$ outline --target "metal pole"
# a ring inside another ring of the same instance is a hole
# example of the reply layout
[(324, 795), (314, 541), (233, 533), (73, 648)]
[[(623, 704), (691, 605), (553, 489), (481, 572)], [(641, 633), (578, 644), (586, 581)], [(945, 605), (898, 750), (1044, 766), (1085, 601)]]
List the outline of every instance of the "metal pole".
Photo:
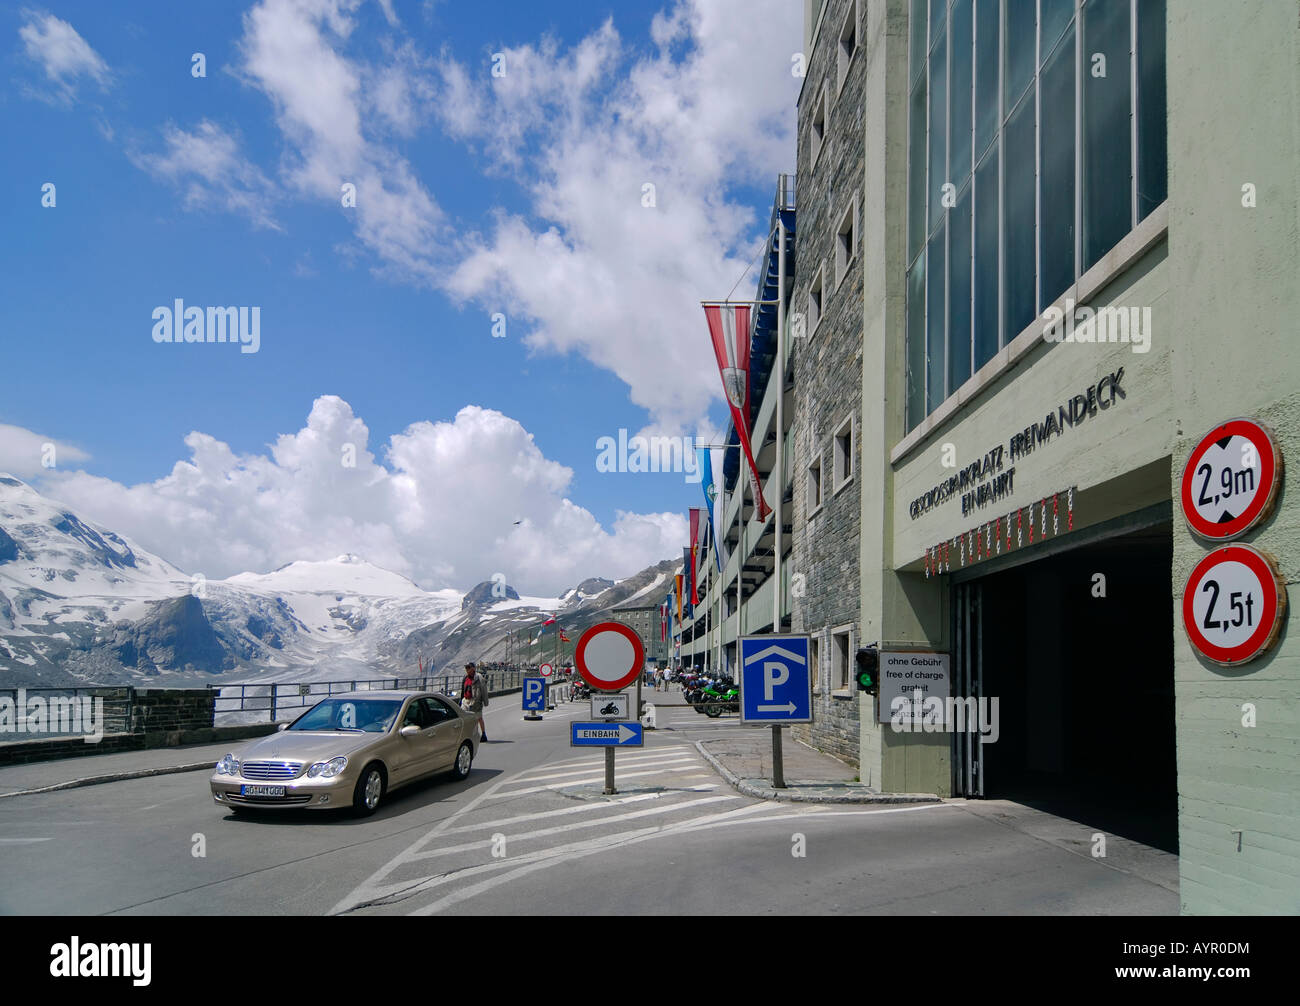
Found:
[(615, 751), (614, 747), (610, 746), (605, 748), (605, 786), (604, 793), (607, 795), (612, 795), (616, 793), (615, 782)]
[(777, 381), (775, 463), (776, 483), (776, 506), (774, 510), (774, 552), (773, 633), (780, 633), (782, 629), (782, 570), (784, 493), (783, 450), (784, 428), (783, 413), (784, 387), (785, 307), (785, 227), (778, 208), (778, 304), (775, 376)]
[(781, 726), (773, 723), (772, 731), (773, 788), (786, 788), (783, 771), (783, 759)]

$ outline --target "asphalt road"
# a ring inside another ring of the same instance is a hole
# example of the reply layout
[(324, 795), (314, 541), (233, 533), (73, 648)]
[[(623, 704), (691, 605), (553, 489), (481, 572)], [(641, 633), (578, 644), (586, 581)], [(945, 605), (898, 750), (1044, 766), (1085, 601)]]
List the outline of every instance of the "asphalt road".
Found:
[(648, 734), (645, 748), (618, 752), (618, 795), (603, 796), (603, 754), (568, 747), (568, 722), (586, 714), (586, 705), (562, 705), (539, 722), (524, 722), (513, 697), (499, 699), (488, 708), (488, 736), (468, 780), (427, 782), (393, 794), (374, 817), (356, 820), (341, 812), (271, 814), (236, 818), (210, 800), (205, 772), (165, 776), (0, 800), (0, 912), (11, 914), (563, 914), (725, 914), (882, 913), (1174, 914), (1178, 898), (1168, 887), (1022, 827), (1012, 816), (957, 802), (903, 807), (856, 807), (779, 803), (742, 797), (720, 780), (690, 743), (704, 734), (740, 728), (733, 721), (706, 721), (687, 710), (660, 709), (660, 731)]

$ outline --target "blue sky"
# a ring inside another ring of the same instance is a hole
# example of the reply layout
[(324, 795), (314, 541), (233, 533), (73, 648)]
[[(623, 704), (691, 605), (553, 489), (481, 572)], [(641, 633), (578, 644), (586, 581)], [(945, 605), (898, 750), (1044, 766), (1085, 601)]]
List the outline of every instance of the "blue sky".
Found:
[[(699, 300), (726, 295), (763, 238), (775, 175), (791, 165), (797, 84), (787, 68), (800, 38), (791, 3), (769, 0), (765, 18), (739, 0), (587, 3), (259, 0), (255, 3), (129, 4), (63, 3), (10, 10), (0, 22), (0, 119), (9, 142), (2, 162), (5, 392), (0, 402), (0, 465), (177, 563), (218, 575), (352, 550), (434, 587), (467, 587), (499, 570), (534, 593), (562, 589), (574, 575), (622, 575), (676, 551), (700, 489), (676, 475), (598, 473), (595, 440), (619, 431), (706, 436), (726, 421)], [(150, 312), (179, 298), (192, 306), (258, 306), (262, 325), (258, 353), (229, 345), (155, 344)], [(337, 473), (339, 445), (358, 441), (362, 423), (372, 461)], [(59, 445), (58, 466), (42, 468), (31, 450), (36, 440)], [(341, 206), (340, 184), (357, 185), (357, 207)], [(192, 76), (192, 53), (205, 54), (206, 77)], [(55, 207), (41, 206), (44, 183), (55, 184)], [(492, 337), (494, 313), (505, 315), (506, 337)]]

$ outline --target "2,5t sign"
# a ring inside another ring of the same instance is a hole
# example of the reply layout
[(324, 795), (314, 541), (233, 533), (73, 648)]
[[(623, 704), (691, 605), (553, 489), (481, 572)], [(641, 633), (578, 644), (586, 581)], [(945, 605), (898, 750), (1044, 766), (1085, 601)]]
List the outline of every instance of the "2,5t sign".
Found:
[(1276, 641), (1285, 617), (1287, 601), (1285, 585), (1272, 558), (1246, 545), (1229, 545), (1214, 550), (1203, 558), (1190, 575), (1183, 595), (1183, 618), (1189, 640), (1200, 653), (1219, 664), (1233, 666), (1245, 663), (1267, 651)]

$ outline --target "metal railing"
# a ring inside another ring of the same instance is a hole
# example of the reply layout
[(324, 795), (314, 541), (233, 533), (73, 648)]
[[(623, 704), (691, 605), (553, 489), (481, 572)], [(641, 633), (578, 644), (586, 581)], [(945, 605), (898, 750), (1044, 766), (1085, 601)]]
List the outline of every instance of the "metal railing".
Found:
[[(286, 718), (295, 718), (301, 712), (334, 695), (355, 691), (413, 690), (440, 692), (453, 699), (459, 699), (461, 685), (464, 679), (462, 674), (444, 674), (402, 678), (351, 679), (308, 682), (284, 682), (238, 683), (211, 686), (217, 693), (214, 715), (215, 725), (221, 725), (221, 717), (227, 722), (279, 721)], [(486, 671), (482, 674), (488, 685), (489, 696), (522, 688), (523, 669)]]

